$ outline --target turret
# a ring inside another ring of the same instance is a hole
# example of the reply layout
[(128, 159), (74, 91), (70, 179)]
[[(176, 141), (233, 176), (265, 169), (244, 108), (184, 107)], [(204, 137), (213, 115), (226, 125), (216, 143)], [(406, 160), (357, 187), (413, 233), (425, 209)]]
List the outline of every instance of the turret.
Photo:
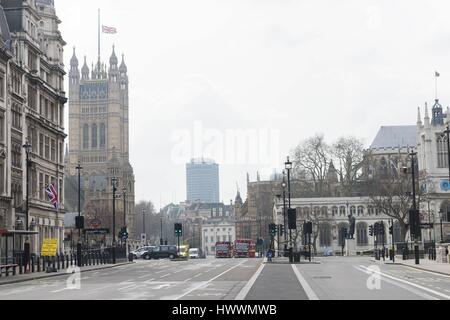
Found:
[(417, 122), (417, 126), (420, 127), (422, 126), (422, 122), (420, 110), (420, 107), (418, 107), (418, 111)]
[(87, 65), (86, 56), (84, 58), (84, 64), (81, 70), (82, 76), (82, 80), (89, 80), (89, 69)]
[(430, 125), (430, 120), (429, 116), (428, 107), (427, 103), (425, 103), (425, 110), (424, 125), (427, 127), (431, 126)]
[(444, 124), (443, 117), (443, 109), (441, 105), (440, 103), (439, 105), (439, 99), (437, 99), (436, 98), (435, 103), (432, 109), (432, 125), (435, 126), (441, 126)]
[(117, 82), (118, 78), (119, 71), (118, 66), (118, 59), (115, 53), (115, 48), (113, 45), (113, 51), (109, 61), (110, 63), (108, 74), (109, 80), (112, 82)]
[(75, 84), (79, 84), (80, 74), (78, 67), (79, 66), (77, 56), (76, 58), (75, 46), (73, 49), (73, 55), (70, 61), (70, 69), (69, 73), (70, 85)]

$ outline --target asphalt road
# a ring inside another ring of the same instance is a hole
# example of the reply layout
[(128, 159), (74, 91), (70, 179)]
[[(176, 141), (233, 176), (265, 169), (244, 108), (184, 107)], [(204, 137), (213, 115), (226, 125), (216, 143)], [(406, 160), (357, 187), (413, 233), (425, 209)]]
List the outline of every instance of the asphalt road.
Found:
[(58, 299), (69, 300), (102, 300), (106, 299), (127, 300), (210, 300), (387, 300), (397, 299), (404, 300), (450, 300), (450, 276), (446, 276), (398, 265), (373, 264), (368, 257), (328, 257), (316, 259), (316, 264), (291, 265), (287, 264), (268, 264), (259, 259), (214, 259), (182, 261), (156, 260), (147, 261), (139, 260), (134, 264), (96, 271), (81, 273), (80, 289), (72, 289), (67, 286), (69, 275), (0, 286), (0, 300), (54, 300)]

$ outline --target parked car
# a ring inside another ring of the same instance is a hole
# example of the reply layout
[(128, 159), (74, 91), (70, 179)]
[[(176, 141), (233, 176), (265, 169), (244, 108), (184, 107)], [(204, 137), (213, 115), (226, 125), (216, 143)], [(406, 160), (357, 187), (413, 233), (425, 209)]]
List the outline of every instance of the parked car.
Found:
[(143, 254), (147, 252), (153, 248), (155, 248), (155, 246), (143, 246), (145, 247), (141, 247), (133, 251), (131, 251), (132, 256), (133, 254), (133, 259), (137, 259), (141, 258)]
[(171, 245), (163, 245), (161, 246), (157, 246), (152, 248), (148, 251), (143, 254), (142, 253), (142, 258), (147, 260), (152, 259), (162, 259), (166, 258), (173, 259), (178, 257), (177, 246)]
[(198, 248), (193, 248), (189, 249), (189, 258), (192, 259), (199, 259), (200, 257), (200, 253)]

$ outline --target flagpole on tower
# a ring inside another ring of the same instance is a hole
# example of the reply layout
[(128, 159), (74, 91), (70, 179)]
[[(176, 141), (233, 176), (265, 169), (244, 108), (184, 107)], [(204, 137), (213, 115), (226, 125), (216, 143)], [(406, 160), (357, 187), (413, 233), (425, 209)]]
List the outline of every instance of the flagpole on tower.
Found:
[(101, 38), (100, 40), (101, 35), (100, 14), (100, 9), (98, 9), (98, 61), (100, 64), (100, 54)]
[(436, 101), (438, 98), (438, 94), (437, 89), (438, 91), (437, 87), (438, 83), (438, 79), (440, 76), (440, 72), (439, 74), (436, 70), (435, 72), (435, 97)]

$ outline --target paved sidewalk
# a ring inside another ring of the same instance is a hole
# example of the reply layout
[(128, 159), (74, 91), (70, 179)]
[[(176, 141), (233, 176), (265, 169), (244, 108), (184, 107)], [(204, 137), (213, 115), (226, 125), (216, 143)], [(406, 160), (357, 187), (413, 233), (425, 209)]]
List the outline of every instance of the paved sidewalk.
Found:
[(426, 259), (420, 259), (420, 264), (416, 265), (414, 259), (407, 260), (403, 260), (396, 257), (394, 264), (391, 260), (386, 259), (386, 261), (380, 260), (376, 260), (373, 258), (370, 259), (371, 262), (400, 265), (411, 267), (420, 270), (433, 272), (445, 275), (450, 275), (450, 263), (440, 263), (432, 260)]
[[(16, 274), (16, 277), (11, 274), (7, 277), (3, 274), (0, 280), (0, 286), (2, 285), (11, 284), (41, 279), (59, 276), (67, 276), (66, 269), (62, 269), (57, 272), (53, 273), (40, 272), (25, 274), (19, 275), (21, 274)], [(123, 262), (121, 263), (117, 263), (114, 265), (110, 264), (102, 265), (89, 266), (85, 266), (81, 268), (81, 272), (86, 272), (99, 270), (112, 268), (129, 264), (133, 264), (135, 262)]]

